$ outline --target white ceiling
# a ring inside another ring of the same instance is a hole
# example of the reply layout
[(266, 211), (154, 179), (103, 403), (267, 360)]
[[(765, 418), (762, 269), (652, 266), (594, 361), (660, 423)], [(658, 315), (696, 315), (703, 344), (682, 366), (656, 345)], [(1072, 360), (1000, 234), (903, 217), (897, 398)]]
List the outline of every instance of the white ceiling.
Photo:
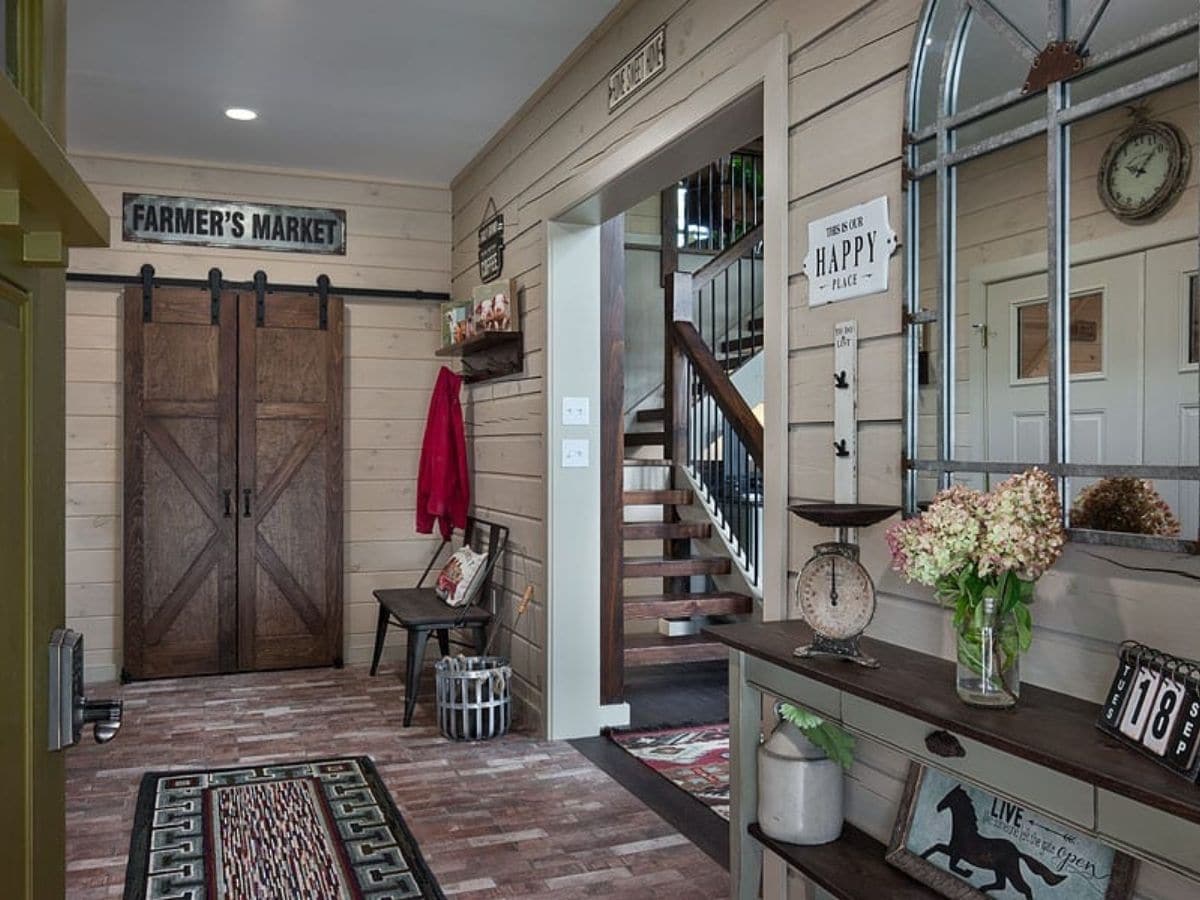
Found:
[[(604, 17), (618, 0), (70, 0), (68, 47), (68, 144), (71, 151), (173, 158), (284, 167), (445, 185)], [(222, 112), (231, 105), (255, 108), (261, 117), (252, 123), (231, 122)]]

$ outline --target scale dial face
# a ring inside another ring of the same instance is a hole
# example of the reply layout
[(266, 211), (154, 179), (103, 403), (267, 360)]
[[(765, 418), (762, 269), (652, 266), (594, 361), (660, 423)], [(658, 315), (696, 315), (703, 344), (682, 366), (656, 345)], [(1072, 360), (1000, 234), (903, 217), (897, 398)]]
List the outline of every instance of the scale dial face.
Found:
[(829, 638), (845, 640), (859, 635), (871, 621), (875, 610), (875, 589), (869, 574), (858, 562), (839, 553), (829, 553), (815, 556), (806, 563), (797, 580), (796, 589), (797, 604), (804, 619), (815, 632)]

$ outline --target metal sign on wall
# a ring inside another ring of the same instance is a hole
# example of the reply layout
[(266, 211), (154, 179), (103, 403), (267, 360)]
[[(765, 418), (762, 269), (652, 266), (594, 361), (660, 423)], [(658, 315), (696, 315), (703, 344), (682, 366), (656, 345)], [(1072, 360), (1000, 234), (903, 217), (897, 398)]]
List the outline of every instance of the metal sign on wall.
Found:
[(660, 27), (614, 69), (608, 76), (608, 111), (612, 112), (655, 77), (665, 70), (666, 63), (665, 24)]
[(346, 215), (345, 210), (127, 193), (123, 197), (123, 239), (128, 242), (141, 242), (330, 255), (346, 255)]
[(889, 258), (897, 247), (897, 238), (889, 223), (887, 197), (884, 196), (808, 223), (808, 251), (803, 264), (803, 273), (809, 278), (809, 306), (814, 307), (833, 302), (885, 291), (888, 287)]
[(493, 198), (489, 198), (484, 214), (484, 218), (478, 230), (478, 267), (481, 280), (486, 283), (498, 279), (503, 269), (504, 233), (504, 216), (498, 212)]

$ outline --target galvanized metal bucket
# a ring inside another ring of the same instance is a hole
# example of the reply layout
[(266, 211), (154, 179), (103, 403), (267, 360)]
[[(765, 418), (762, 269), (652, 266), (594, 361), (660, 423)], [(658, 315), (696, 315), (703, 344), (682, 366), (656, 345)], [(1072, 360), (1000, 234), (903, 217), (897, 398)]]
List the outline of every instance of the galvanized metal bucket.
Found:
[(436, 663), (436, 695), (437, 717), (441, 734), (448, 739), (459, 741), (474, 741), (487, 740), (506, 734), (511, 724), (511, 667), (508, 659), (496, 656), (444, 657)]

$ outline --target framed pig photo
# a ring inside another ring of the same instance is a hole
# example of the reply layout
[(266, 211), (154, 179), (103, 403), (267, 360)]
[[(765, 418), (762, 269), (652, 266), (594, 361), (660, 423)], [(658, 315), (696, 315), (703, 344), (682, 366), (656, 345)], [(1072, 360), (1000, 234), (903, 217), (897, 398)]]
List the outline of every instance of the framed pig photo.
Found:
[(1136, 861), (1089, 836), (1017, 803), (1000, 798), (936, 769), (913, 763), (910, 768), (903, 797), (886, 855), (887, 861), (943, 896), (957, 900), (1126, 900), (1131, 897), (1137, 866)]
[(515, 286), (513, 280), (499, 280), (476, 287), (473, 292), (474, 309), (472, 315), (475, 334), (490, 331), (508, 332), (518, 330), (519, 315), (516, 306)]

